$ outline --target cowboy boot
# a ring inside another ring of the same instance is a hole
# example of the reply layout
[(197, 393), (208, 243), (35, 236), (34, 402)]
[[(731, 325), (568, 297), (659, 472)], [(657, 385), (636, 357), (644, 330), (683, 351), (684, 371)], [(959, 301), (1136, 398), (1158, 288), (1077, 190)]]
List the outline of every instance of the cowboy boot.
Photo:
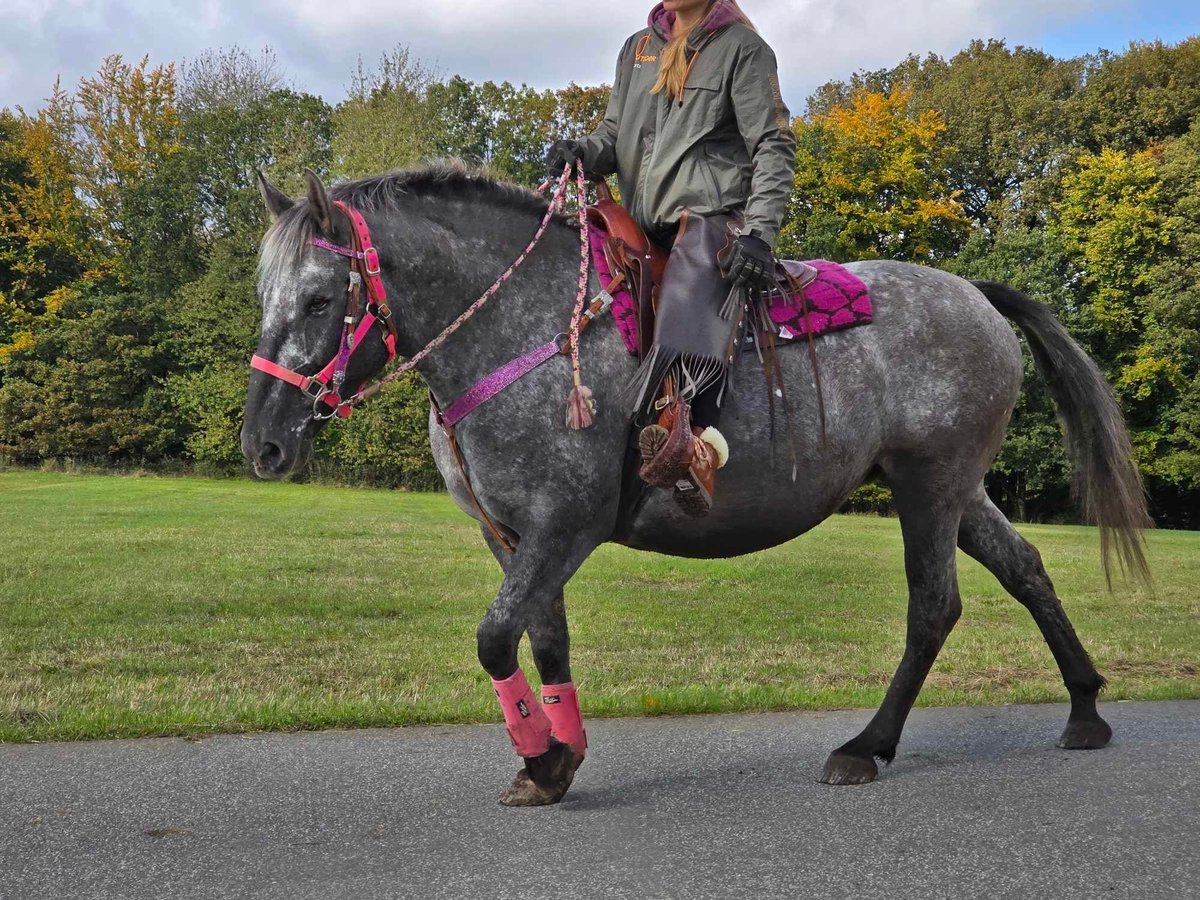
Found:
[(712, 506), (716, 471), (727, 463), (729, 452), (727, 442), (717, 429), (693, 426), (691, 430), (693, 439), (692, 456), (685, 475), (674, 484), (674, 499), (678, 506), (688, 515), (699, 518), (707, 515)]
[(705, 516), (711, 508), (716, 470), (726, 465), (729, 453), (727, 442), (717, 429), (690, 426), (690, 404), (681, 399), (664, 407), (656, 424), (645, 427), (639, 435), (639, 447), (643, 462), (639, 475), (651, 486), (674, 490), (675, 501), (688, 514), (697, 517)]
[(690, 426), (690, 404), (682, 399), (667, 404), (656, 423), (645, 427), (639, 435), (639, 447), (643, 464), (638, 473), (647, 484), (670, 490), (680, 479), (685, 477), (693, 455), (693, 437)]

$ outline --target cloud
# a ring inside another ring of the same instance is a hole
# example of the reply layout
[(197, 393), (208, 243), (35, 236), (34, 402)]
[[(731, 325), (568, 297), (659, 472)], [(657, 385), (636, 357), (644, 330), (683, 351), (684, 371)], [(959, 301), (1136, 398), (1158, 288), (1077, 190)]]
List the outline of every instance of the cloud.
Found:
[[(457, 73), (474, 80), (507, 80), (544, 87), (611, 81), (616, 54), (625, 37), (642, 26), (650, 4), (647, 0), (619, 0), (583, 7), (528, 0), (344, 0), (191, 0), (7, 0), (0, 50), (0, 105), (36, 106), (60, 73), (67, 87), (95, 71), (106, 53), (119, 52), (134, 60), (148, 53), (155, 64), (194, 56), (206, 48), (238, 44), (253, 51), (270, 44), (296, 87), (339, 100), (360, 54), (368, 66), (397, 44), (407, 44), (415, 55), (445, 73)], [(847, 77), (857, 69), (890, 66), (911, 52), (953, 53), (975, 37), (1007, 37), (1014, 43), (1033, 43), (1049, 30), (1105, 9), (1131, 5), (1135, 0), (1060, 0), (1051, 6), (1042, 0), (913, 0), (900, 6), (893, 0), (741, 0), (778, 55), (785, 97), (797, 112), (812, 89), (826, 80)]]

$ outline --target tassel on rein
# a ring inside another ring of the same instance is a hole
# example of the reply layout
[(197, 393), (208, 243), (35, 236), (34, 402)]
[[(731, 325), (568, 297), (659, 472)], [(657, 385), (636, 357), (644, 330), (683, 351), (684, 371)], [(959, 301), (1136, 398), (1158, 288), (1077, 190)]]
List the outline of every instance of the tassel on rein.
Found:
[(572, 430), (581, 430), (590, 427), (594, 424), (594, 410), (595, 406), (592, 389), (577, 383), (570, 392), (566, 422), (568, 428)]

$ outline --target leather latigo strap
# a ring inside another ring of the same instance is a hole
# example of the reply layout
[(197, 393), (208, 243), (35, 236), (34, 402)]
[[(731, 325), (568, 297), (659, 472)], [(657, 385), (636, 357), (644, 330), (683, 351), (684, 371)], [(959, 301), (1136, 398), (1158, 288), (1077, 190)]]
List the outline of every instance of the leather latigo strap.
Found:
[(482, 522), (497, 543), (511, 556), (516, 548), (506, 532), (499, 527), (484, 508), (473, 487), (457, 437), (455, 426), (447, 422), (432, 393), (429, 393), (429, 400), (436, 419), (446, 438), (453, 458), (471, 502)]

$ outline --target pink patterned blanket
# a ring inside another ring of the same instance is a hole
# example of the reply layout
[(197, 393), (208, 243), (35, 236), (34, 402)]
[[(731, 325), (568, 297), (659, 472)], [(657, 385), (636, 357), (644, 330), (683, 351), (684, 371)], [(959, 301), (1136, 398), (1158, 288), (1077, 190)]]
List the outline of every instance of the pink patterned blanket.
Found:
[[(815, 336), (872, 322), (873, 309), (867, 286), (841, 264), (823, 260), (815, 260), (808, 263), (819, 271), (816, 279), (805, 288), (803, 300), (798, 293), (785, 297), (776, 294), (772, 299), (770, 313), (772, 319), (780, 328), (780, 340), (787, 341), (799, 339), (811, 332)], [(630, 353), (637, 353), (637, 316), (631, 295), (623, 288), (613, 292), (613, 315), (626, 347)], [(601, 284), (608, 284), (613, 278), (603, 251), (604, 231), (594, 228), (589, 231), (593, 261)], [(807, 316), (803, 311), (807, 299)]]

